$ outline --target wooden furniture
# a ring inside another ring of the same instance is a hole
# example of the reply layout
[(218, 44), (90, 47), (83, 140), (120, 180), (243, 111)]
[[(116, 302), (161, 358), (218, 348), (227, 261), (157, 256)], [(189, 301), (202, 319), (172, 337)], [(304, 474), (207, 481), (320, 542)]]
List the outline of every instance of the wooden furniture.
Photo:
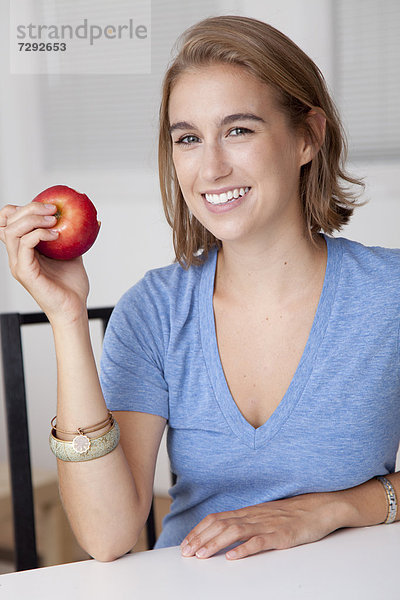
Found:
[[(61, 505), (58, 489), (58, 484), (56, 472), (47, 470), (34, 468), (32, 472), (32, 480), (37, 551), (41, 567), (90, 558), (79, 546), (74, 538)], [(13, 560), (13, 519), (11, 485), (8, 463), (0, 463), (0, 555), (2, 559), (9, 563)]]
[[(34, 468), (32, 472), (33, 493), (35, 512), (35, 525), (38, 559), (41, 567), (81, 561), (91, 557), (79, 546), (71, 529), (61, 504), (56, 473), (52, 471)], [(0, 574), (14, 571), (13, 558), (13, 519), (9, 467), (7, 463), (0, 463)], [(162, 520), (169, 510), (171, 499), (167, 497), (154, 495), (154, 513), (156, 537), (161, 533), (162, 525)], [(140, 552), (148, 549), (147, 533), (144, 528), (132, 552)]]
[[(44, 323), (48, 322), (46, 315), (40, 311), (35, 313), (4, 313), (0, 315), (0, 328), (7, 424), (8, 448), (10, 466), (15, 548), (15, 562), (17, 570), (23, 570), (37, 568), (38, 564), (36, 541), (34, 507), (34, 496), (33, 492), (29, 442), (22, 345), (21, 340), (21, 327), (31, 324)], [(104, 333), (113, 307), (89, 308), (88, 313), (89, 319), (101, 319)], [(155, 541), (155, 530), (153, 509), (152, 505), (146, 527), (148, 547), (153, 548)]]

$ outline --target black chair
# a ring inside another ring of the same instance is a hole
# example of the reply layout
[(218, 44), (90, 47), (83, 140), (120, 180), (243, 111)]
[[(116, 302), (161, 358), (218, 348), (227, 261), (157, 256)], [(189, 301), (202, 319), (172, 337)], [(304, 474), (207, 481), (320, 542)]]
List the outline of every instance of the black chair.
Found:
[[(46, 315), (40, 311), (35, 313), (8, 313), (0, 314), (0, 328), (2, 355), (8, 441), (8, 447), (11, 482), (15, 547), (14, 551), (15, 559), (15, 566), (17, 571), (32, 569), (38, 567), (38, 559), (36, 543), (33, 494), (29, 442), (22, 345), (21, 338), (21, 326), (48, 322)], [(89, 320), (98, 319), (102, 321), (103, 335), (107, 326), (113, 307), (88, 309)], [(153, 548), (156, 540), (153, 501), (146, 525), (147, 543), (149, 549)]]

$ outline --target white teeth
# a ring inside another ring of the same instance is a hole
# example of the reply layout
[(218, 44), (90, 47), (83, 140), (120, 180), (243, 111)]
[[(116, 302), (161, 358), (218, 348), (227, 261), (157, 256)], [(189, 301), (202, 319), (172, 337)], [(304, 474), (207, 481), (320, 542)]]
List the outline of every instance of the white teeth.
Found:
[(241, 188), (236, 188), (227, 192), (220, 194), (204, 194), (207, 201), (213, 204), (223, 204), (246, 194), (251, 188), (249, 187)]

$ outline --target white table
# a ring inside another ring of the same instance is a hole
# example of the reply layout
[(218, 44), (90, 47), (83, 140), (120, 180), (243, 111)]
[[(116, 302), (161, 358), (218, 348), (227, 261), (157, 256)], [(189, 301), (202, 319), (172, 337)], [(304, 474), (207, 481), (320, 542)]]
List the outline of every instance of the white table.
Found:
[(367, 528), (340, 530), (318, 542), (286, 550), (266, 552), (237, 561), (228, 561), (221, 555), (202, 560), (194, 557), (182, 558), (178, 547), (150, 551), (127, 555), (111, 563), (102, 563), (92, 560), (9, 574), (0, 576), (0, 600), (51, 600), (76, 600), (93, 598), (97, 600), (166, 600), (180, 598), (195, 600), (270, 598), (274, 600), (341, 600), (354, 599), (359, 600), (399, 599), (400, 593), (398, 572), (400, 564), (400, 521), (390, 525), (383, 525)]

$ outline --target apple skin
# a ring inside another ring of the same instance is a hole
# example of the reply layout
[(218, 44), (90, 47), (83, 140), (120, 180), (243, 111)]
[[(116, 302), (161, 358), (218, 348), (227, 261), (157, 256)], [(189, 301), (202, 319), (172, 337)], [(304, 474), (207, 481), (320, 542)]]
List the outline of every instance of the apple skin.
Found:
[(100, 227), (100, 223), (97, 219), (97, 211), (90, 199), (84, 194), (64, 185), (56, 185), (46, 189), (36, 196), (33, 201), (49, 204), (54, 204), (57, 208), (56, 216), (57, 222), (54, 227), (59, 231), (59, 237), (53, 241), (40, 241), (35, 248), (40, 253), (50, 258), (61, 260), (69, 260), (81, 256), (92, 246), (97, 237)]

